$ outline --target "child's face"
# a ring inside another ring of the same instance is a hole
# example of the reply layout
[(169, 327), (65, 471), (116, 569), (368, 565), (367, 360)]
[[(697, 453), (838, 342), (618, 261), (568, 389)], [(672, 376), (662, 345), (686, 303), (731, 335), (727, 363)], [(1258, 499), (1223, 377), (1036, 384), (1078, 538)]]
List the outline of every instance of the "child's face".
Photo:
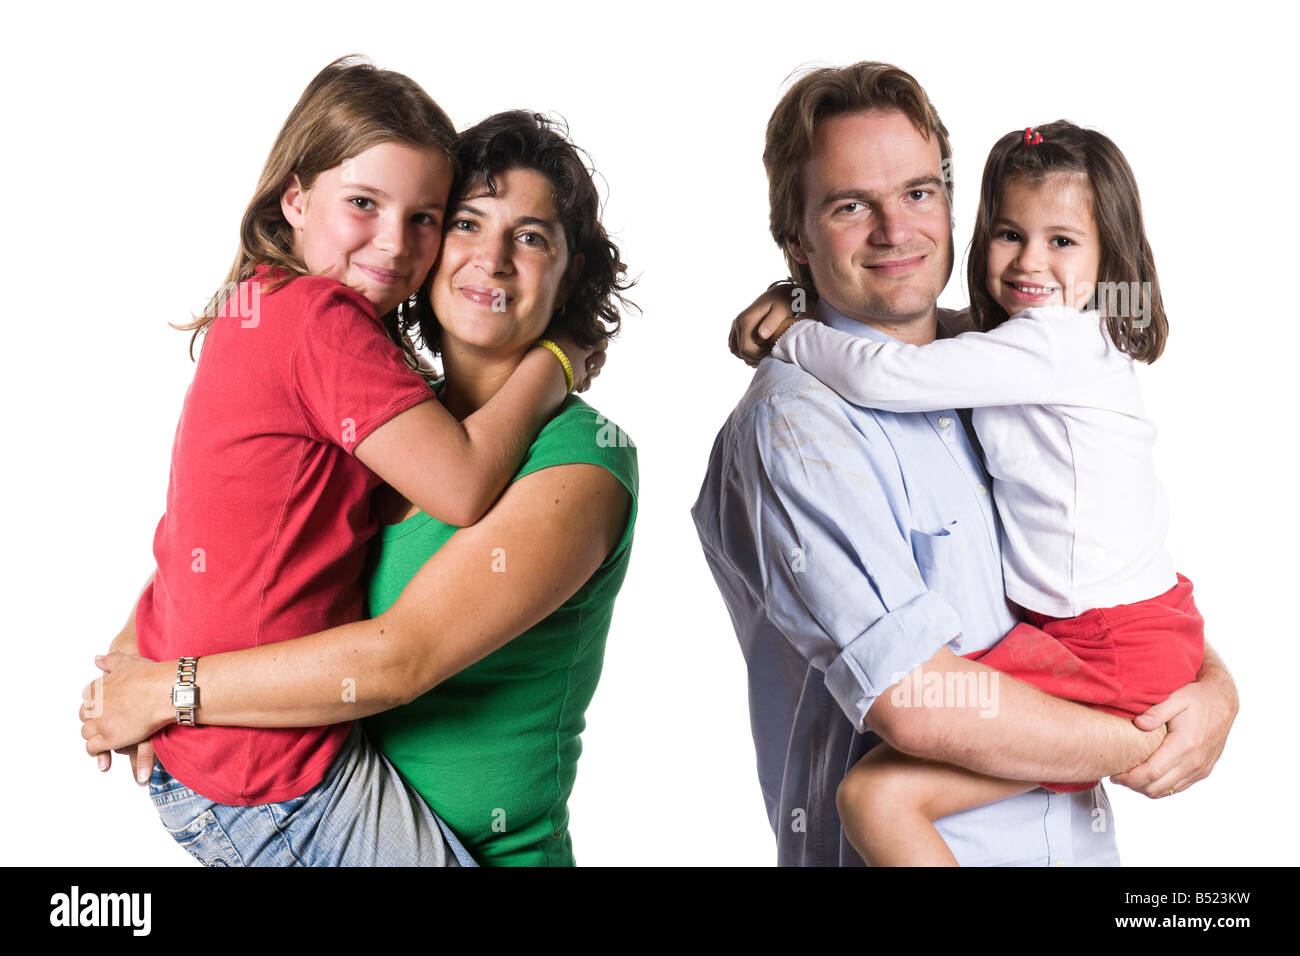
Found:
[(452, 181), (451, 165), (441, 151), (389, 142), (376, 145), (317, 176), (310, 189), (302, 191), (296, 174), (282, 196), (282, 211), (295, 232), (295, 251), (313, 274), (328, 275), (360, 291), (373, 305), (377, 315), (384, 315), (410, 296), (426, 279), (440, 249), (443, 217)]
[(482, 189), (473, 189), (450, 211), (442, 254), (430, 286), (431, 301), (440, 324), (444, 349), (454, 343), (481, 351), (502, 354), (528, 347), (544, 332), (561, 300), (573, 264), (552, 196), (552, 184), (544, 174), (532, 169), (514, 168), (494, 176), (497, 191), (492, 196)]
[(995, 220), (988, 255), (986, 288), (1010, 316), (1033, 306), (1063, 305), (1084, 308), (1097, 283), (1101, 252), (1098, 233), (1092, 214), (1092, 194), (1084, 173), (1057, 173), (1038, 181), (1018, 176), (1005, 185)]

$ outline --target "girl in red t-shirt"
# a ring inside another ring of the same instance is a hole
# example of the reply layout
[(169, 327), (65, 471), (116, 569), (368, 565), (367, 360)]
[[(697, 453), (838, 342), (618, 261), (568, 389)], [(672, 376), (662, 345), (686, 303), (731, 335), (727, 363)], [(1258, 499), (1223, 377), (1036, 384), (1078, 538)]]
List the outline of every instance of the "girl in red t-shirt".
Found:
[[(178, 721), (153, 737), (158, 766), (147, 743), (132, 754), (141, 783), (149, 779), (158, 809), (194, 798), (221, 811), (168, 830), (205, 862), (354, 864), (471, 862), (450, 834), (352, 725), (275, 730), (194, 725), (202, 655), (268, 644), (361, 619), (365, 613), (361, 580), (368, 541), (377, 530), (369, 495), (385, 481), (427, 513), (457, 527), (476, 523), (515, 473), (530, 443), (569, 391), (600, 369), (599, 345), (556, 332), (533, 348), (492, 401), (460, 423), (436, 401), (409, 334), (431, 307), (424, 286), (440, 249), (443, 218), (453, 180), (453, 127), (441, 109), (410, 78), (346, 58), (332, 63), (311, 82), (279, 132), (242, 222), (239, 251), (226, 281), (190, 329), (205, 341), (176, 432), (166, 510), (153, 540), (157, 567), (114, 648), (158, 660), (183, 659), (173, 696)], [(286, 814), (316, 813), (309, 850), (278, 857), (277, 834)], [(340, 674), (338, 692), (347, 700), (348, 676)]]

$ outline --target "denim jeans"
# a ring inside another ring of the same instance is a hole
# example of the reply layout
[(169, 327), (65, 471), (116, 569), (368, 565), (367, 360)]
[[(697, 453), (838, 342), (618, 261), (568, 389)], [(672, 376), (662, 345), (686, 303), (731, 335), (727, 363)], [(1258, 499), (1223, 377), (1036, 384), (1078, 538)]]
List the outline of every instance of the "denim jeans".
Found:
[(301, 796), (281, 803), (241, 806), (218, 804), (200, 795), (172, 777), (160, 763), (156, 763), (149, 785), (150, 797), (172, 838), (206, 866), (477, 866), (468, 852), (442, 820), (406, 785), (390, 762), (372, 745), (357, 722), (320, 783)]

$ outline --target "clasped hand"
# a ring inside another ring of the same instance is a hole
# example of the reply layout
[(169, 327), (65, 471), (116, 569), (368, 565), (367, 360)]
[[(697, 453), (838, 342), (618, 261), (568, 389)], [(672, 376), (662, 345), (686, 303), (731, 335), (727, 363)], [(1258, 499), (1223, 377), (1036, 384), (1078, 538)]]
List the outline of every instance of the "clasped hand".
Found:
[(114, 652), (94, 658), (95, 663), (105, 673), (83, 688), (79, 718), (82, 722), (82, 735), (87, 753), (97, 758), (100, 771), (109, 770), (113, 751), (127, 757), (138, 785), (148, 784), (156, 758), (149, 738), (167, 721), (159, 722), (153, 708), (146, 704), (161, 692), (156, 663), (136, 654)]

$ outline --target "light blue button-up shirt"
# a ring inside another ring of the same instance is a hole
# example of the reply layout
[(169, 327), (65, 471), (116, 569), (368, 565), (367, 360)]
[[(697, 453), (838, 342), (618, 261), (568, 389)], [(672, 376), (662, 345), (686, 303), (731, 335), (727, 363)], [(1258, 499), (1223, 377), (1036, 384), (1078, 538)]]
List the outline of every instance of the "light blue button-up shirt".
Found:
[[(947, 644), (958, 655), (992, 646), (1017, 623), (1003, 591), (996, 516), (987, 476), (956, 410), (900, 414), (857, 408), (793, 365), (769, 359), (761, 363), (749, 388), (715, 440), (704, 483), (692, 513), (710, 567), (730, 614), (748, 667), (751, 722), (762, 789), (782, 865), (862, 865), (842, 834), (834, 798), (841, 779), (879, 738), (865, 730), (865, 716), (876, 697)], [(1118, 864), (1109, 802), (1101, 786), (1088, 793), (1057, 794), (1040, 789), (941, 820), (937, 826), (961, 865)], [(822, 305), (817, 318), (848, 333), (884, 341), (889, 336)]]

